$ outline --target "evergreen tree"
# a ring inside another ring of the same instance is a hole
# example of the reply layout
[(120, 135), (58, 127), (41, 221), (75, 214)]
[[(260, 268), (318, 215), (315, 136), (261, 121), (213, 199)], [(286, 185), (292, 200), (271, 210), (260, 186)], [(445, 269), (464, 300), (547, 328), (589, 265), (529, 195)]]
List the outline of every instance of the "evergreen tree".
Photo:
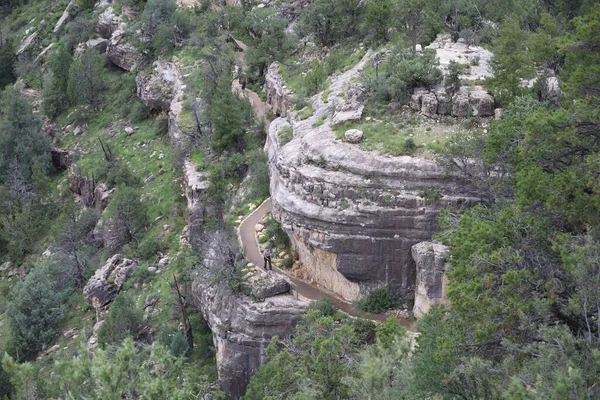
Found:
[(72, 62), (72, 57), (65, 48), (61, 46), (50, 61), (50, 71), (45, 77), (44, 82), (42, 106), (45, 114), (50, 117), (54, 118), (67, 109), (69, 104), (68, 95), (69, 73)]
[(41, 349), (43, 344), (47, 343), (55, 336), (56, 331), (66, 312), (63, 293), (57, 291), (46, 267), (42, 266), (37, 266), (29, 273), (25, 279), (17, 283), (13, 292), (13, 300), (8, 304), (7, 313), (13, 338), (15, 342), (17, 358), (22, 359), (33, 359)]
[[(0, 91), (6, 86), (12, 83), (16, 80), (15, 65), (16, 60), (14, 47), (10, 41), (3, 43), (0, 41)], [(0, 32), (0, 39), (3, 37)]]
[(80, 56), (73, 61), (70, 70), (68, 90), (73, 103), (80, 104), (86, 104), (94, 111), (100, 110), (104, 105), (104, 94), (105, 86), (103, 74), (104, 70), (105, 56), (100, 53), (94, 48), (89, 48)]
[(231, 80), (226, 76), (222, 76), (218, 83), (215, 94), (210, 105), (210, 119), (213, 125), (212, 148), (218, 155), (225, 151), (238, 152), (242, 152), (245, 147), (244, 132), (244, 110), (243, 101), (237, 98), (231, 91)]
[(12, 165), (17, 168), (27, 181), (31, 178), (33, 164), (37, 159), (44, 168), (49, 166), (50, 156), (50, 140), (41, 130), (41, 120), (32, 113), (29, 102), (16, 89), (8, 87), (2, 92), (0, 100), (0, 182), (5, 181)]

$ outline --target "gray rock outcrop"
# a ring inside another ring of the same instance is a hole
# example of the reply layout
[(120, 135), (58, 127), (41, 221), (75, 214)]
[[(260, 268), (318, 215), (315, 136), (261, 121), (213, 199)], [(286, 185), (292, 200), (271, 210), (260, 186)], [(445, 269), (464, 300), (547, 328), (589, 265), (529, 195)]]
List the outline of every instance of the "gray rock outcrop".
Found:
[(16, 55), (18, 56), (26, 52), (36, 44), (38, 39), (38, 32), (36, 31), (24, 38), (20, 45), (19, 49), (17, 50)]
[(209, 284), (203, 278), (196, 278), (193, 285), (193, 291), (195, 303), (201, 310), (213, 333), (213, 340), (216, 350), (216, 359), (219, 383), (227, 395), (236, 399), (242, 396), (251, 377), (267, 360), (266, 349), (275, 334), (282, 338), (291, 333), (294, 327), (307, 307), (307, 303), (288, 294), (283, 294), (268, 298), (262, 302), (256, 302), (250, 298), (240, 294), (235, 294)]
[(466, 117), (470, 112), (472, 116), (479, 117), (488, 117), (494, 115), (495, 105), (495, 100), (487, 91), (480, 86), (471, 87), (463, 87), (451, 99), (442, 88), (430, 91), (424, 88), (416, 88), (411, 96), (409, 105), (412, 110), (419, 111), (424, 115), (433, 118), (438, 116), (451, 114), (456, 117)]
[(270, 65), (266, 75), (264, 88), (267, 95), (266, 105), (272, 112), (275, 116), (282, 116), (286, 115), (287, 111), (291, 109), (293, 105), (293, 97), (291, 91), (286, 86), (278, 71), (278, 64), (275, 62)]
[(490, 51), (475, 45), (469, 45), (463, 41), (453, 42), (450, 34), (441, 33), (437, 35), (436, 40), (426, 47), (426, 49), (432, 49), (436, 51), (436, 56), (439, 61), (440, 67), (444, 73), (447, 73), (450, 61), (461, 63), (469, 66), (460, 78), (464, 81), (481, 81), (492, 76), (490, 64), (493, 55)]
[(251, 285), (251, 291), (253, 296), (259, 299), (264, 299), (283, 294), (286, 294), (290, 292), (290, 284), (286, 278), (281, 275), (273, 273), (262, 273), (257, 278), (252, 280)]
[(90, 208), (97, 208), (104, 209), (107, 205), (109, 196), (111, 192), (106, 184), (96, 182), (93, 178), (88, 178), (72, 173), (68, 176), (68, 187), (71, 192), (78, 197), (84, 206)]
[[(436, 219), (440, 209), (448, 205), (477, 202), (478, 197), (461, 178), (447, 175), (446, 171), (433, 160), (409, 156), (395, 157), (365, 151), (356, 146), (337, 140), (330, 123), (329, 105), (318, 94), (313, 101), (314, 115), (302, 121), (279, 118), (271, 123), (268, 139), (271, 196), (274, 216), (289, 235), (306, 273), (322, 286), (349, 300), (355, 299), (359, 291), (359, 284), (389, 284), (398, 293), (410, 296), (414, 291), (416, 276), (415, 263), (411, 256), (411, 247), (415, 244), (429, 239), (438, 228)], [(334, 79), (330, 87), (329, 103), (343, 94), (346, 83), (358, 75), (367, 61), (367, 56), (357, 66)], [(278, 131), (290, 126), (294, 132), (292, 140), (281, 147), (278, 140)], [(427, 189), (438, 191), (440, 200), (433, 205), (420, 195)], [(321, 125), (314, 123), (321, 119), (326, 121)]]
[(67, 150), (59, 149), (60, 148), (55, 148), (51, 150), (51, 161), (54, 168), (58, 171), (63, 171), (67, 169), (72, 163), (72, 158), (70, 154)]
[(121, 16), (115, 15), (113, 6), (108, 6), (103, 12), (98, 15), (98, 21), (96, 26), (96, 30), (103, 38), (108, 39), (113, 35), (113, 33), (119, 29), (124, 29), (124, 24)]
[(57, 22), (53, 30), (54, 35), (58, 34), (63, 27), (69, 20), (71, 18), (71, 14), (76, 6), (75, 5), (72, 0), (67, 6), (64, 11), (63, 13)]
[(120, 254), (116, 254), (109, 259), (102, 268), (98, 269), (85, 286), (83, 292), (86, 301), (95, 308), (104, 306), (112, 301), (120, 291), (124, 283), (130, 276), (134, 269), (138, 264), (137, 260), (128, 259)]
[(105, 53), (107, 49), (108, 44), (108, 40), (103, 38), (97, 38), (95, 39), (91, 39), (86, 42), (80, 43), (75, 50), (75, 55), (80, 55), (84, 53), (88, 48), (92, 48), (96, 49), (99, 53)]
[(422, 242), (412, 246), (411, 253), (416, 265), (416, 277), (415, 300), (413, 310), (414, 317), (420, 317), (429, 310), (431, 306), (447, 302), (445, 295), (446, 294), (447, 280), (445, 273), (449, 267), (448, 259), (449, 251), (448, 247), (437, 243), (429, 242)]
[(153, 63), (151, 71), (146, 71), (139, 73), (136, 77), (137, 91), (137, 95), (147, 107), (157, 110), (169, 110), (172, 102), (175, 96), (175, 86), (178, 80), (178, 74), (173, 64), (160, 59)]
[(112, 35), (107, 46), (107, 54), (109, 59), (113, 64), (126, 71), (134, 71), (143, 60), (144, 56), (135, 46), (127, 41), (125, 32), (119, 28)]

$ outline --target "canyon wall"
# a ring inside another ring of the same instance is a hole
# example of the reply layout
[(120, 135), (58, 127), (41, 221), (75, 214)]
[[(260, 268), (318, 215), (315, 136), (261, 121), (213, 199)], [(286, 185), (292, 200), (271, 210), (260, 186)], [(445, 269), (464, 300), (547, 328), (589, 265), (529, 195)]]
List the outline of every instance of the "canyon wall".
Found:
[[(414, 297), (416, 274), (415, 263), (411, 255), (411, 246), (428, 239), (439, 229), (436, 218), (443, 206), (477, 202), (477, 196), (466, 182), (457, 177), (449, 176), (433, 159), (406, 156), (396, 157), (365, 151), (358, 146), (337, 139), (332, 124), (360, 118), (362, 111), (359, 77), (370, 56), (368, 53), (358, 65), (333, 80), (326, 103), (320, 94), (313, 98), (313, 115), (300, 121), (293, 112), (272, 122), (268, 137), (270, 183), (274, 217), (282, 223), (302, 261), (303, 268), (314, 281), (348, 300), (356, 299), (361, 285), (389, 284), (397, 294), (406, 297)], [(279, 141), (279, 132), (284, 129), (293, 131), (293, 140), (283, 144)], [(435, 193), (439, 200), (432, 201), (427, 194)]]

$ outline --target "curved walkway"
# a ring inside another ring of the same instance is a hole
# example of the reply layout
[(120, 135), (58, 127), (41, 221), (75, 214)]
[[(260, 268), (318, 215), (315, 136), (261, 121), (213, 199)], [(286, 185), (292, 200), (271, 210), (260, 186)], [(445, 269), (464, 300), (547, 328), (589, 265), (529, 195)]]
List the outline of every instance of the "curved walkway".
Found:
[[(342, 311), (352, 316), (364, 318), (377, 321), (384, 321), (390, 316), (383, 314), (371, 314), (363, 312), (357, 309), (350, 303), (343, 300), (327, 289), (314, 286), (307, 282), (291, 275), (286, 271), (273, 266), (274, 271), (280, 274), (286, 275), (295, 287), (295, 289), (300, 297), (312, 301), (328, 298)], [(271, 199), (269, 198), (243, 220), (238, 228), (238, 239), (242, 246), (246, 258), (258, 268), (263, 271), (264, 260), (260, 252), (259, 247), (254, 228), (265, 215), (271, 211)], [(257, 118), (265, 121), (265, 127), (268, 133), (270, 123), (265, 117), (266, 105), (257, 94), (248, 89), (242, 90), (240, 86), (239, 82), (236, 78), (232, 83), (232, 90), (239, 95), (248, 98), (252, 106), (252, 110)], [(238, 59), (243, 62), (244, 52), (247, 46), (239, 41), (234, 39), (236, 43), (241, 50)], [(409, 327), (410, 323), (404, 319), (399, 318), (400, 323), (404, 326)]]

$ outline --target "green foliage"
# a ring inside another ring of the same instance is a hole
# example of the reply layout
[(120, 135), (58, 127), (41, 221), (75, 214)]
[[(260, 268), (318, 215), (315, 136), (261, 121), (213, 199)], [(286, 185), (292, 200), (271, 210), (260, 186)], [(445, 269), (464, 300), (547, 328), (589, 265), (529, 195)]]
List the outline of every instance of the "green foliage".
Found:
[(291, 126), (285, 126), (279, 130), (277, 134), (279, 141), (280, 146), (283, 146), (288, 143), (293, 139), (293, 130)]
[(221, 154), (226, 150), (241, 152), (245, 149), (244, 132), (244, 111), (246, 108), (245, 102), (237, 98), (231, 91), (231, 81), (227, 76), (223, 76), (220, 80), (217, 86), (216, 92), (211, 102), (209, 111), (210, 119), (213, 124), (213, 133), (211, 146), (217, 154)]
[(324, 67), (322, 63), (318, 62), (315, 62), (310, 70), (304, 78), (304, 95), (311, 96), (325, 89), (324, 85), (327, 79), (327, 74)]
[(250, 190), (249, 197), (252, 199), (256, 199), (261, 200), (269, 197), (270, 184), (269, 179), (268, 162), (266, 154), (260, 150), (254, 152), (250, 154), (249, 169), (249, 176), (248, 185)]
[(181, 357), (186, 355), (189, 351), (189, 347), (186, 339), (184, 335), (176, 328), (172, 326), (166, 325), (161, 328), (159, 334), (158, 339), (161, 344), (165, 346), (174, 357)]
[(18, 358), (27, 360), (34, 358), (41, 349), (43, 345), (49, 343), (55, 336), (58, 327), (66, 313), (64, 302), (64, 294), (56, 289), (46, 267), (39, 265), (30, 272), (24, 280), (18, 282), (13, 289), (13, 300), (8, 304), (7, 311), (11, 332), (15, 346), (15, 352)]
[(50, 160), (50, 140), (41, 130), (41, 120), (32, 113), (29, 102), (16, 89), (8, 87), (1, 93), (0, 102), (0, 182), (5, 181), (10, 170), (17, 169), (27, 182), (31, 178), (33, 165), (37, 160), (43, 168), (47, 168)]
[(396, 3), (390, 0), (375, 0), (367, 3), (366, 10), (365, 21), (369, 29), (373, 31), (374, 39), (377, 41), (389, 40), (388, 31), (393, 25), (394, 21), (394, 16), (396, 9)]
[(15, 68), (15, 64), (16, 60), (14, 47), (11, 42), (5, 42), (0, 49), (0, 90), (4, 90), (4, 87), (12, 83), (16, 80)]
[(460, 75), (464, 73), (470, 66), (463, 64), (451, 60), (448, 67), (448, 72), (444, 80), (444, 84), (446, 92), (451, 96), (457, 93), (460, 88), (461, 84)]
[(75, 19), (68, 23), (66, 30), (66, 35), (64, 39), (64, 46), (67, 51), (71, 51), (80, 43), (88, 41), (93, 33), (94, 29), (94, 23), (87, 16), (79, 15)]
[(410, 98), (410, 93), (414, 88), (421, 87), (431, 87), (441, 82), (443, 76), (441, 71), (438, 67), (439, 64), (436, 58), (435, 52), (427, 49), (420, 54), (412, 53), (402, 49), (398, 49), (386, 58), (376, 76), (368, 75), (365, 77), (367, 86), (370, 90), (374, 100), (383, 102), (396, 101), (403, 104), (407, 104)]
[(358, 28), (364, 12), (364, 7), (358, 0), (337, 0), (333, 8), (329, 0), (317, 0), (310, 5), (300, 21), (300, 29), (307, 34), (313, 34), (320, 41), (323, 46), (330, 46), (334, 43), (340, 42), (358, 33)]
[(524, 94), (525, 90), (520, 84), (521, 79), (530, 78), (533, 72), (531, 56), (527, 49), (527, 44), (530, 37), (529, 33), (521, 29), (519, 25), (519, 21), (515, 18), (511, 18), (504, 22), (500, 28), (499, 35), (493, 42), (494, 54), (494, 58), (492, 59), (491, 66), (494, 77), (489, 80), (488, 84), (496, 100), (503, 105), (507, 105), (516, 97)]
[(148, 235), (144, 236), (138, 247), (138, 251), (141, 258), (148, 260), (152, 260), (156, 257), (159, 252), (164, 252), (168, 249), (168, 245), (163, 238), (156, 234)]
[(314, 310), (324, 317), (332, 317), (336, 315), (338, 311), (337, 307), (335, 305), (331, 299), (326, 297), (311, 303), (309, 307), (312, 310)]
[(108, 220), (112, 220), (115, 227), (121, 230), (122, 234), (120, 236), (127, 242), (132, 239), (137, 239), (147, 222), (147, 207), (145, 203), (141, 202), (139, 190), (123, 185), (119, 185), (115, 191), (112, 199), (106, 211), (106, 216)]
[(124, 294), (120, 294), (115, 299), (111, 305), (110, 310), (98, 332), (98, 342), (103, 348), (107, 345), (121, 345), (124, 340), (128, 337), (135, 337), (140, 334), (143, 327), (143, 322), (142, 311), (138, 309), (131, 298)]
[(87, 105), (94, 111), (100, 110), (104, 105), (104, 89), (105, 91), (104, 70), (105, 56), (101, 54), (94, 48), (89, 48), (79, 57), (74, 60), (71, 66), (69, 80), (68, 89), (72, 103), (81, 105), (83, 104)]
[(355, 303), (356, 307), (363, 311), (376, 314), (382, 313), (392, 308), (395, 303), (390, 286), (384, 286), (372, 289), (362, 295)]

